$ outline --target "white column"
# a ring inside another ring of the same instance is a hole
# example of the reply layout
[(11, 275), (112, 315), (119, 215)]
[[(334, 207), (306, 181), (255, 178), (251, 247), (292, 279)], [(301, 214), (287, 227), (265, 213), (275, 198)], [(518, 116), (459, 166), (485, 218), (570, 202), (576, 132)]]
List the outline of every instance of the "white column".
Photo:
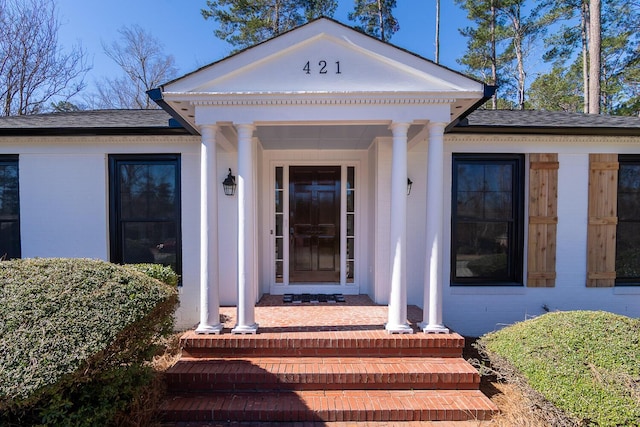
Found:
[(388, 321), (384, 328), (390, 333), (413, 333), (412, 327), (408, 324), (407, 317), (406, 263), (406, 221), (407, 199), (407, 132), (409, 128), (409, 123), (393, 123), (390, 127), (393, 135), (391, 183), (390, 249), (391, 286), (388, 313)]
[(442, 265), (443, 247), (443, 217), (444, 195), (443, 178), (444, 146), (444, 135), (445, 123), (434, 123), (429, 124), (429, 133), (427, 171), (426, 250), (425, 270), (424, 313), (428, 313), (428, 323), (426, 317), (423, 313), (423, 321), (419, 324), (425, 333), (449, 333), (448, 329), (443, 325), (442, 312), (443, 300)]
[(218, 229), (218, 206), (217, 201), (219, 184), (217, 171), (216, 138), (217, 126), (204, 126), (201, 130), (202, 139), (200, 165), (200, 318), (200, 322), (195, 332), (199, 334), (219, 334), (222, 329), (219, 312)]
[(253, 174), (254, 170), (253, 132), (255, 127), (251, 124), (240, 124), (236, 126), (238, 134), (238, 158), (237, 189), (236, 194), (238, 198), (238, 284), (237, 325), (232, 329), (232, 333), (243, 334), (256, 334), (259, 325), (255, 321), (255, 297), (254, 293), (255, 285), (254, 265), (255, 259), (254, 224), (254, 178)]

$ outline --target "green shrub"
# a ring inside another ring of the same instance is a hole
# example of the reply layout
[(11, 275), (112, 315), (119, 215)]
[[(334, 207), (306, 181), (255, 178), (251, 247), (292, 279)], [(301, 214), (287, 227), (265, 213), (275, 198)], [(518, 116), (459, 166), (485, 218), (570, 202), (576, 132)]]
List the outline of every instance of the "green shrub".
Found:
[(507, 255), (503, 253), (496, 254), (484, 255), (475, 259), (470, 260), (466, 266), (473, 272), (474, 277), (499, 277), (507, 275)]
[(177, 286), (179, 281), (179, 276), (171, 267), (158, 264), (146, 263), (148, 264), (128, 264), (124, 266), (131, 268), (137, 271), (145, 274), (160, 281), (172, 286)]
[(584, 425), (613, 426), (640, 426), (640, 320), (599, 311), (551, 312), (534, 319), (519, 323), (482, 337), (479, 343), (498, 366), (505, 361), (519, 372), (533, 389), (539, 392), (549, 401)]
[(33, 259), (0, 262), (0, 349), (0, 424), (28, 425), (33, 424), (58, 425), (107, 425), (116, 413), (124, 408), (149, 371), (143, 364), (156, 352), (155, 343), (159, 337), (169, 335), (173, 329), (173, 315), (177, 302), (176, 289), (132, 269), (100, 261), (73, 259)]

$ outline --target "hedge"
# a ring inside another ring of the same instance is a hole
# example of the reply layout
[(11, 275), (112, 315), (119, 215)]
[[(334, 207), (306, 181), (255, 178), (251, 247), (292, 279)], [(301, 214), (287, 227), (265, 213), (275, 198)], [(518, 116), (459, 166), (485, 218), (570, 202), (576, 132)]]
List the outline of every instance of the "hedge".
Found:
[[(0, 262), (0, 394), (0, 410), (10, 421), (18, 419), (25, 423), (38, 421), (48, 425), (90, 425), (107, 424), (114, 411), (123, 409), (124, 402), (113, 402), (113, 397), (135, 395), (135, 388), (145, 374), (144, 362), (154, 354), (156, 340), (173, 332), (173, 313), (177, 304), (177, 290), (134, 269), (101, 261), (82, 259), (26, 259)], [(104, 409), (111, 413), (101, 414), (100, 403), (111, 402)]]
[(578, 425), (613, 426), (640, 426), (640, 320), (602, 311), (570, 311), (566, 312), (551, 312), (536, 318), (515, 324), (481, 338), (479, 344), (486, 351), (494, 365), (512, 367), (523, 377), (530, 386), (547, 400), (570, 416)]

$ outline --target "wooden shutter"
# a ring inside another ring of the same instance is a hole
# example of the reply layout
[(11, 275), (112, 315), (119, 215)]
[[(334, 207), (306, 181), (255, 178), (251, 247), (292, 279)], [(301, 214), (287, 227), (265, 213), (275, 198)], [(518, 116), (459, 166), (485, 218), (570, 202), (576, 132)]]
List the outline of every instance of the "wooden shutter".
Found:
[(587, 277), (587, 287), (614, 287), (616, 277), (615, 266), (615, 260), (617, 219), (617, 192), (619, 163), (617, 154), (590, 154), (589, 192), (588, 196)]
[(557, 154), (531, 154), (529, 172), (529, 216), (528, 239), (528, 264), (527, 287), (554, 287), (556, 276), (556, 240), (558, 219), (557, 214), (558, 175), (559, 163)]

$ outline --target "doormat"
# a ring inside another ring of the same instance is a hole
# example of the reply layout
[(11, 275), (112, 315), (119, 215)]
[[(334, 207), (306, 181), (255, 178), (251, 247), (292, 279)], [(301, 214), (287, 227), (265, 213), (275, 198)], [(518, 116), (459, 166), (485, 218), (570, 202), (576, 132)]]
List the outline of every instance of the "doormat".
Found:
[(299, 304), (304, 303), (309, 303), (313, 304), (326, 303), (332, 304), (333, 303), (342, 303), (346, 302), (344, 296), (341, 294), (287, 294), (283, 295), (283, 303)]

